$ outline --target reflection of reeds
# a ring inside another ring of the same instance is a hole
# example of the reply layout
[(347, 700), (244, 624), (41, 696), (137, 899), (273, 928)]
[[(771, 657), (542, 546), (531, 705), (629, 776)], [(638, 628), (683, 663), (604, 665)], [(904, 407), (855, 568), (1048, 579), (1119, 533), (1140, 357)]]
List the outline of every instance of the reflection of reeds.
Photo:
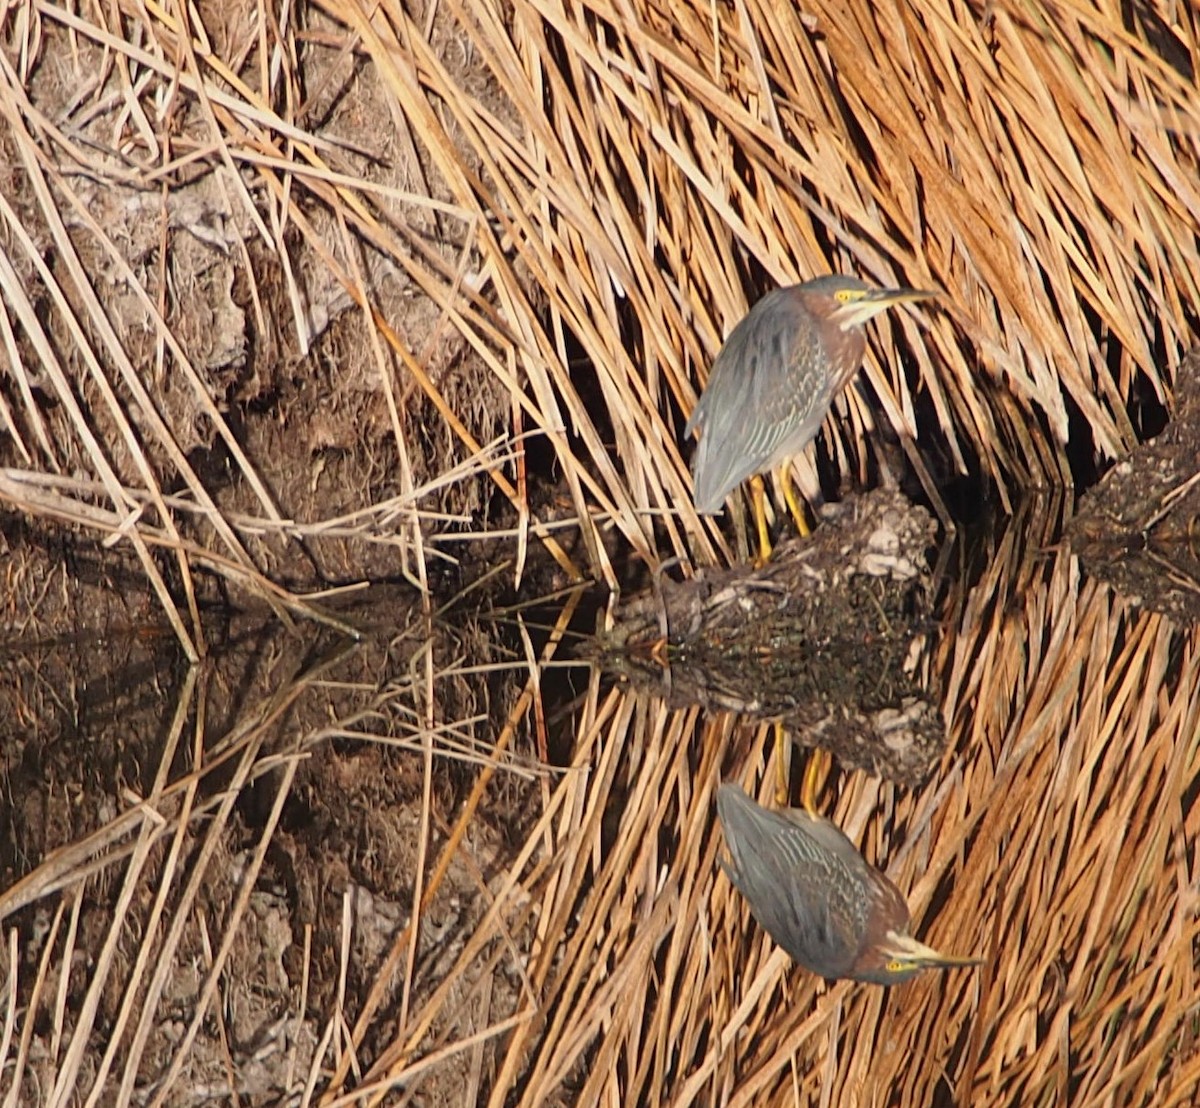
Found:
[[(565, 873), (577, 873), (575, 857), (588, 859), (583, 874), (548, 889), (542, 919), (586, 922), (586, 933), (563, 930), (562, 962), (544, 992), (572, 1010), (545, 1028), (524, 1028), (511, 1049), (534, 1051), (523, 1103), (538, 1104), (567, 1073), (583, 1104), (620, 1090), (622, 1099), (709, 1103), (725, 1091), (734, 1103), (802, 1103), (928, 1103), (949, 1089), (958, 1103), (1037, 1103), (1068, 1087), (1090, 1101), (1155, 1102), (1189, 1101), (1196, 1088), (1195, 1058), (1187, 1037), (1197, 983), (1193, 947), (1197, 932), (1189, 846), (1198, 831), (1191, 795), (1200, 767), (1200, 645), (1155, 616), (1130, 612), (1103, 587), (1082, 580), (1068, 551), (1039, 545), (1056, 524), (1036, 518), (1002, 536), (988, 570), (966, 599), (960, 625), (947, 630), (940, 664), (954, 730), (941, 777), (911, 796), (862, 777), (844, 778), (835, 817), (907, 892), (921, 937), (942, 949), (987, 956), (986, 968), (899, 987), (890, 993), (843, 983), (827, 989), (770, 945), (713, 864), (721, 841), (712, 816), (714, 791), (725, 774), (757, 782), (765, 799), (774, 787), (765, 732), (739, 734), (720, 721), (697, 731), (695, 715), (603, 701), (602, 725), (582, 728), (579, 760), (594, 765), (590, 777), (559, 786), (573, 797), (586, 787), (585, 812), (605, 808), (619, 788), (623, 815), (613, 840), (603, 844), (562, 812), (554, 857)], [(620, 777), (610, 768), (614, 749), (627, 754)]]
[[(18, 929), (11, 930), (12, 973), (7, 982), (9, 1021), (15, 1018), (18, 995), (31, 1012), (56, 1005), (56, 1043), (63, 1032), (64, 1009), (77, 952), (84, 957), (88, 971), (70, 1011), (64, 1052), (49, 1063), (28, 1054), (34, 1020), (25, 1020), (19, 1047), (10, 1055), (11, 1021), (0, 1051), (14, 1100), (37, 1083), (52, 1080), (55, 1093), (44, 1102), (70, 1097), (76, 1086), (119, 1089), (122, 1104), (144, 1080), (143, 1059), (160, 1029), (162, 1005), (170, 1006), (177, 974), (183, 973), (199, 926), (209, 964), (182, 1038), (161, 1075), (168, 1090), (176, 1085), (200, 1028), (221, 989), (224, 967), (246, 918), (260, 872), (305, 749), (303, 742), (281, 755), (270, 748), (275, 727), (346, 651), (345, 647), (245, 710), (235, 729), (205, 749), (205, 709), (198, 668), (191, 667), (184, 678), (145, 798), (128, 789), (122, 799), (124, 810), (91, 833), (56, 850), (0, 897), (0, 920), (35, 902), (47, 905), (62, 891), (47, 935), (38, 935), (26, 953), (38, 948), (39, 970), (31, 984), (18, 971)], [(257, 840), (235, 867), (229, 853), (238, 800), (256, 784), (271, 801)], [(235, 893), (215, 932), (207, 929), (204, 890), (227, 879), (231, 868), (241, 869)], [(95, 910), (94, 899), (110, 879), (119, 886), (109, 913)], [(46, 994), (48, 970), (58, 979), (60, 992), (55, 1002)], [(99, 916), (99, 928), (80, 927), (80, 917)], [(181, 774), (175, 768), (194, 759), (201, 767)], [(138, 936), (132, 952), (123, 945), (132, 932)], [(96, 1035), (96, 1023), (110, 1021), (105, 1035)]]

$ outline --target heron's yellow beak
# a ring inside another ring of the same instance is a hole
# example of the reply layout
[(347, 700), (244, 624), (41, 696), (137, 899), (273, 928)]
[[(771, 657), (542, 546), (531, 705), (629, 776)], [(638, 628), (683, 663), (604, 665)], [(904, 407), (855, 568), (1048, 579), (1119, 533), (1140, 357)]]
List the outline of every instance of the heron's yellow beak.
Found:
[(862, 325), (878, 314), (895, 305), (929, 299), (939, 295), (936, 291), (903, 287), (888, 289), (867, 289), (851, 294), (852, 298), (839, 305), (835, 313), (835, 317), (843, 330)]
[(894, 968), (898, 971), (905, 969), (946, 968), (982, 965), (984, 960), (977, 957), (962, 957), (943, 954), (907, 935), (902, 935), (889, 931), (883, 946), (889, 970), (893, 968), (892, 963), (900, 963)]

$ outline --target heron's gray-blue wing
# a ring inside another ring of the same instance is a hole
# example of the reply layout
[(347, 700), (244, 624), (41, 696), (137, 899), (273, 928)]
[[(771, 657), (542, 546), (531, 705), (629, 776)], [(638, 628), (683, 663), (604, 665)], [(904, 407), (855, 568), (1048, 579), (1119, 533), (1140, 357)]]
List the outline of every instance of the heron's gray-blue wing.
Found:
[(845, 976), (853, 966), (865, 935), (869, 896), (865, 861), (836, 827), (824, 821), (812, 820), (802, 813), (784, 813), (763, 808), (735, 786), (725, 785), (717, 792), (718, 811), (732, 860), (725, 868), (736, 887), (745, 896), (757, 921), (799, 964), (829, 979)]
[(797, 310), (795, 288), (784, 288), (767, 293), (733, 330), (714, 362), (708, 384), (688, 423), (687, 432), (700, 428), (701, 435), (694, 462), (696, 508), (707, 515), (719, 511), (729, 493), (750, 476), (768, 470), (804, 445), (815, 435), (828, 405), (814, 390), (818, 378), (792, 371), (798, 357), (810, 357), (816, 338), (813, 321)]

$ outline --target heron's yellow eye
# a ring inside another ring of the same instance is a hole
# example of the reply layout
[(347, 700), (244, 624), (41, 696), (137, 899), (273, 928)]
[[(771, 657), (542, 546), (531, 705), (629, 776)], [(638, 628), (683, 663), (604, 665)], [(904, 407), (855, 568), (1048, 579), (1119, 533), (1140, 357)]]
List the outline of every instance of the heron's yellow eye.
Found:
[(897, 973), (901, 972), (906, 968), (903, 962), (896, 960), (891, 960), (886, 965), (887, 972), (892, 973)]
[(856, 302), (863, 298), (863, 291), (855, 289), (839, 289), (834, 294), (835, 299), (840, 303), (844, 304)]

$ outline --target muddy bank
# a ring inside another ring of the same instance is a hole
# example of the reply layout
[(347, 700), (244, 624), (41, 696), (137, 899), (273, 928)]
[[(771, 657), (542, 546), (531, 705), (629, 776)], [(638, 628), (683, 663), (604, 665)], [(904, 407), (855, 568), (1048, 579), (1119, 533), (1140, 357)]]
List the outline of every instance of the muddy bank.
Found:
[(937, 704), (920, 677), (931, 630), (932, 575), (927, 560), (937, 527), (931, 516), (895, 491), (879, 490), (827, 507), (812, 537), (782, 544), (766, 567), (711, 568), (682, 583), (662, 577), (655, 588), (625, 605), (613, 630), (598, 640), (593, 655), (618, 676), (663, 695), (672, 707), (695, 704), (764, 719), (779, 719), (798, 744), (828, 748), (843, 764), (913, 786), (925, 780), (942, 753), (945, 729)]
[(1200, 351), (1192, 351), (1181, 365), (1176, 384), (1174, 417), (1160, 436), (1134, 450), (1083, 497), (1078, 511), (1066, 532), (1089, 574), (1100, 578), (1133, 603), (1161, 613), (1182, 624), (1200, 621)]

